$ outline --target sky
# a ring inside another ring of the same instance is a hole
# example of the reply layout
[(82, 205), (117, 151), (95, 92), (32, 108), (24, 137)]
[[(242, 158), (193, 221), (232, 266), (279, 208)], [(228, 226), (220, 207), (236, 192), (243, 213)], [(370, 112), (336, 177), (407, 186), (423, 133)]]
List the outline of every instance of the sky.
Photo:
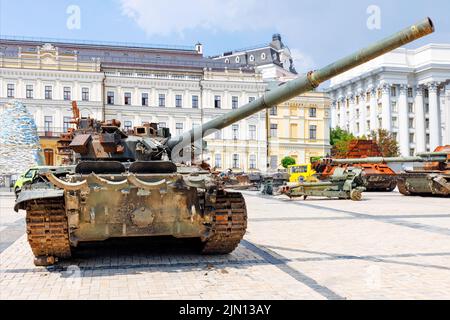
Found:
[(38, 0), (0, 0), (0, 35), (4, 35), (89, 40), (194, 46), (199, 40), (204, 46), (205, 56), (215, 55), (231, 50), (269, 43), (273, 33), (280, 33), (285, 44), (291, 49), (298, 72), (303, 72), (319, 68), (416, 22), (428, 16), (434, 20), (436, 33), (407, 46), (413, 48), (429, 43), (450, 43), (450, 0), (428, 0), (424, 1), (406, 0), (262, 0)]

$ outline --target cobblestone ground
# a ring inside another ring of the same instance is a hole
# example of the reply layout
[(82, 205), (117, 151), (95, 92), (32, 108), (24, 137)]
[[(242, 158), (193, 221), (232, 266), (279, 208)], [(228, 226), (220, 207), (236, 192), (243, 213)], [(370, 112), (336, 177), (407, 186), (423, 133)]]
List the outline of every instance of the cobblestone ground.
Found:
[(318, 199), (292, 200), (281, 197), (262, 197), (253, 192), (245, 192), (249, 211), (249, 228), (245, 240), (233, 254), (226, 256), (200, 256), (195, 254), (196, 242), (187, 244), (174, 240), (131, 241), (83, 246), (77, 250), (74, 259), (62, 262), (58, 267), (47, 269), (34, 267), (24, 231), (23, 215), (12, 212), (13, 197), (0, 197), (0, 299), (450, 299), (450, 199), (405, 197), (395, 193), (365, 193), (365, 201), (357, 202)]

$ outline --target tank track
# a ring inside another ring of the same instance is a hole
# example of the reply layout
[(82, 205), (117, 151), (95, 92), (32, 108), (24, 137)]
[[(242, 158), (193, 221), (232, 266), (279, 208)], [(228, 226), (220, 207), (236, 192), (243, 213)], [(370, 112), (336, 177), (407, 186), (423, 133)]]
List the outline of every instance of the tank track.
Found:
[(26, 216), (26, 221), (28, 240), (35, 258), (34, 262), (36, 266), (47, 266), (52, 265), (57, 262), (58, 258), (68, 258), (72, 255), (69, 240), (69, 234), (64, 198), (55, 198), (53, 199), (44, 199), (29, 201), (26, 206), (27, 215)]
[(211, 231), (213, 234), (204, 244), (202, 251), (203, 254), (228, 254), (235, 250), (246, 233), (247, 223), (247, 213), (245, 201), (242, 193), (220, 192), (217, 195), (215, 203), (206, 203), (206, 210), (212, 215)]

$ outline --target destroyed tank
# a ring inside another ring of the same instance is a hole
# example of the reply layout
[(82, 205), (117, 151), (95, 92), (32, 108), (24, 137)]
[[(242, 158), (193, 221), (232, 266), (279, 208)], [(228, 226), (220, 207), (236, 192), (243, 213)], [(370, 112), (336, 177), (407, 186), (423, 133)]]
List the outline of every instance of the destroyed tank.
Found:
[(327, 179), (333, 175), (336, 168), (340, 168), (357, 167), (362, 169), (362, 173), (363, 185), (366, 189), (366, 191), (393, 191), (397, 185), (397, 177), (395, 172), (385, 163), (361, 162), (355, 163), (353, 159), (364, 159), (383, 156), (377, 143), (371, 140), (356, 139), (350, 142), (348, 152), (335, 159), (323, 159), (313, 164), (314, 167), (320, 179)]
[(420, 153), (413, 157), (392, 157), (384, 158), (380, 157), (359, 159), (337, 159), (332, 161), (338, 164), (341, 163), (356, 165), (363, 163), (378, 163), (391, 164), (395, 163), (412, 164), (420, 164), (419, 166), (415, 165), (412, 170), (404, 170), (398, 173), (396, 178), (399, 191), (404, 195), (411, 196), (415, 195), (420, 196), (437, 196), (450, 197), (450, 145), (437, 147), (434, 152)]
[(135, 128), (132, 132), (123, 132), (118, 121), (103, 122), (88, 118), (80, 118), (76, 129), (72, 134), (71, 141), (64, 149), (70, 148), (74, 153), (73, 159), (75, 166), (60, 171), (56, 174), (42, 170), (34, 181), (21, 191), (15, 205), (15, 210), (23, 209), (27, 211), (26, 219), (28, 240), (34, 255), (36, 265), (51, 265), (61, 258), (69, 258), (74, 247), (83, 242), (101, 241), (111, 238), (169, 236), (180, 238), (201, 238), (203, 254), (228, 254), (236, 248), (246, 233), (247, 223), (247, 213), (245, 201), (241, 194), (224, 190), (205, 166), (188, 165), (191, 159), (187, 156), (193, 145), (206, 136), (231, 125), (236, 122), (316, 88), (325, 81), (350, 69), (434, 31), (433, 23), (428, 18), (423, 21), (317, 71), (310, 72), (267, 92), (257, 100), (216, 118), (177, 137), (172, 137), (168, 129), (151, 124)]

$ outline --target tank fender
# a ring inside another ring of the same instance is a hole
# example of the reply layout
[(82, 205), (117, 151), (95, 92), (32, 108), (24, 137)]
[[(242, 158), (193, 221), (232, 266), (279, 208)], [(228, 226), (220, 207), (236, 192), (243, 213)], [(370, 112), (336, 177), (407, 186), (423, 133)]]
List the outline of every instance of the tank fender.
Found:
[(17, 213), (20, 209), (24, 210), (25, 208), (25, 203), (31, 200), (44, 199), (56, 198), (63, 197), (64, 195), (64, 190), (52, 189), (36, 189), (34, 190), (25, 190), (21, 191), (15, 204), (14, 209)]

